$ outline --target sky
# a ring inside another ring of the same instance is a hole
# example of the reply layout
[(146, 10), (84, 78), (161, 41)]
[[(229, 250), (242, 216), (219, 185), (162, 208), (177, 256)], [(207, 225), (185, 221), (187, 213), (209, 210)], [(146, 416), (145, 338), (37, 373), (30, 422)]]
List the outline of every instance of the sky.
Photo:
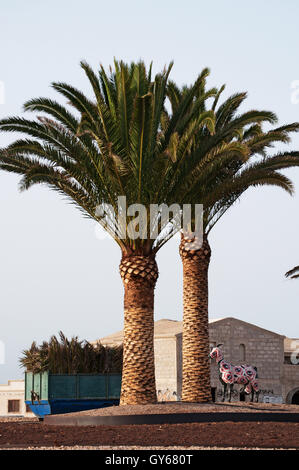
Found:
[[(271, 0), (244, 2), (236, 0), (187, 0), (183, 2), (176, 0), (134, 0), (106, 2), (99, 0), (43, 0), (12, 0), (1, 3), (0, 52), (0, 118), (15, 115), (23, 115), (22, 106), (28, 99), (41, 96), (58, 98), (50, 84), (54, 81), (66, 81), (90, 95), (91, 91), (79, 63), (83, 58), (95, 68), (101, 63), (107, 68), (115, 58), (127, 61), (143, 59), (148, 65), (153, 60), (155, 73), (174, 60), (171, 76), (179, 85), (190, 84), (204, 67), (210, 67), (209, 86), (226, 85), (225, 97), (240, 91), (248, 91), (248, 97), (241, 110), (264, 109), (273, 111), (279, 116), (279, 124), (299, 121), (299, 62), (298, 58), (299, 42), (298, 28), (299, 4), (296, 0)], [(39, 343), (62, 330), (67, 336), (78, 335), (81, 339), (94, 340), (121, 329), (123, 325), (123, 287), (119, 274), (120, 250), (113, 239), (98, 239), (95, 222), (85, 220), (77, 209), (45, 187), (34, 187), (27, 192), (19, 193), (17, 176), (0, 172), (0, 348), (5, 347), (5, 358), (0, 359), (0, 383), (23, 376), (18, 363), (22, 350), (28, 348), (33, 340)], [(218, 223), (209, 235), (212, 252), (209, 281), (210, 285), (209, 306), (210, 318), (235, 317), (290, 337), (299, 337), (299, 281), (284, 279), (284, 273), (299, 263), (299, 168), (285, 171), (297, 190), (293, 197), (276, 188), (250, 189)], [(182, 319), (182, 268), (178, 252), (178, 239), (173, 239), (164, 246), (157, 256), (160, 274), (156, 289), (155, 318)], [(299, 135), (294, 135), (291, 143), (276, 150), (299, 149)], [(15, 137), (1, 133), (0, 148), (12, 142)]]

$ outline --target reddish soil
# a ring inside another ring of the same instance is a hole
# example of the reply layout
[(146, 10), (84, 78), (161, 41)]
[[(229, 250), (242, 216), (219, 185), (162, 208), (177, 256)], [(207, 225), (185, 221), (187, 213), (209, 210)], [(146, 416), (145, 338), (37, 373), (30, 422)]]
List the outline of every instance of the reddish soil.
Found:
[[(299, 449), (299, 423), (285, 422), (229, 422), (218, 422), (152, 425), (144, 424), (140, 425), (84, 426), (49, 425), (38, 421), (37, 418), (28, 419), (16, 418), (0, 418), (0, 448), (32, 448), (43, 447), (108, 446), (115, 449), (120, 446), (133, 447), (139, 446), (144, 447), (176, 446), (180, 448), (193, 446), (200, 447), (243, 448), (294, 448)], [(299, 411), (299, 407), (295, 405), (282, 405), (247, 403), (202, 404), (182, 403), (172, 403), (165, 404), (113, 407), (87, 411), (73, 414), (77, 416), (84, 415), (97, 416), (167, 413), (190, 413), (245, 412), (290, 413)]]
[(72, 446), (82, 445), (87, 446), (98, 446), (107, 445), (116, 448), (120, 446), (178, 446), (178, 448), (190, 446), (256, 448), (299, 448), (299, 423), (274, 423), (270, 422), (240, 423), (225, 422), (221, 423), (206, 423), (159, 425), (101, 426), (63, 426), (47, 425), (33, 420), (29, 422), (15, 421), (11, 422), (0, 422), (0, 448), (14, 448)]
[(180, 413), (210, 413), (225, 412), (229, 413), (248, 412), (256, 412), (271, 413), (275, 412), (284, 413), (299, 413), (299, 405), (283, 404), (275, 404), (257, 403), (245, 402), (223, 403), (197, 403), (175, 402), (164, 402), (166, 403), (161, 403), (145, 405), (134, 405), (112, 406), (109, 407), (72, 413), (68, 413), (60, 416), (78, 417), (83, 416), (108, 416), (157, 414)]

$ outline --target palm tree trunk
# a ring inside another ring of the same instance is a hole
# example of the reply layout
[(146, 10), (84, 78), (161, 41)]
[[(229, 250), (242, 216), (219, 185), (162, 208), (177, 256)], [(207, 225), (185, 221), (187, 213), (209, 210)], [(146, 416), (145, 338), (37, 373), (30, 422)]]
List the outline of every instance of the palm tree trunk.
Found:
[(189, 249), (187, 243), (192, 240), (187, 240), (182, 234), (180, 246), (180, 254), (183, 265), (183, 301), (184, 305), (183, 324), (183, 369), (182, 400), (189, 402), (204, 402), (211, 401), (210, 369), (209, 352), (208, 298), (208, 270), (211, 254), (211, 250), (206, 235), (204, 238), (202, 246), (197, 249)]
[(156, 403), (155, 369), (154, 364), (154, 291), (158, 274), (158, 269), (154, 256), (134, 256), (123, 256), (120, 266), (120, 272), (124, 285), (124, 329), (122, 381), (120, 405)]

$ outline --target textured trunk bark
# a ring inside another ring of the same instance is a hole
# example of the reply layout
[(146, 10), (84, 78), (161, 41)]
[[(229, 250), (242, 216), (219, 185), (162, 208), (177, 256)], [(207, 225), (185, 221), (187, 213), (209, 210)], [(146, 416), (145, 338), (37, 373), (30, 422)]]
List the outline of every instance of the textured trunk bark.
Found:
[(158, 277), (158, 269), (154, 256), (132, 256), (123, 257), (120, 266), (120, 272), (124, 285), (124, 329), (122, 381), (120, 405), (156, 403), (155, 369), (154, 364), (154, 292), (156, 281)]
[(209, 354), (209, 336), (208, 313), (208, 270), (211, 254), (211, 250), (206, 235), (204, 238), (202, 246), (198, 249), (194, 249), (188, 250), (188, 245), (185, 245), (192, 240), (186, 240), (182, 234), (180, 248), (180, 254), (183, 265), (183, 301), (184, 305), (183, 324), (183, 371), (182, 394), (182, 400), (189, 402), (204, 402), (211, 401), (210, 367)]

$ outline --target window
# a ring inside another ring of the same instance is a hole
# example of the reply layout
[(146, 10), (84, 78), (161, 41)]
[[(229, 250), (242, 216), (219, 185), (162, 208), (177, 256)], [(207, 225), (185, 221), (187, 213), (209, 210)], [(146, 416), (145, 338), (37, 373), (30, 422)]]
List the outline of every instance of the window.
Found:
[(239, 347), (239, 355), (240, 361), (245, 361), (246, 359), (246, 355), (245, 346), (244, 344), (240, 344)]
[(296, 354), (295, 359), (292, 355), (292, 353), (286, 352), (284, 354), (284, 364), (294, 365), (298, 365), (299, 364), (298, 360), (299, 356), (297, 355)]
[(20, 411), (20, 400), (8, 400), (8, 413), (16, 413)]

